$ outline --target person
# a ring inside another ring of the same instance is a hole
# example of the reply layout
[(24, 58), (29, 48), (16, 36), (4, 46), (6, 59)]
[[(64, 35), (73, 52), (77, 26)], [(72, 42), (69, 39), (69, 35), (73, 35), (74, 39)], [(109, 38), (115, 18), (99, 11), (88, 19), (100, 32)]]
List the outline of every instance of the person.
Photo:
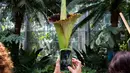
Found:
[(0, 41), (0, 73), (12, 73), (13, 66), (13, 62), (12, 62), (8, 52), (2, 43)]
[[(81, 61), (77, 60), (79, 59), (72, 58), (72, 62), (73, 66), (74, 67), (68, 66), (68, 70), (72, 73), (82, 73), (82, 69), (81, 68), (82, 66)], [(59, 58), (56, 62), (56, 64), (55, 68), (54, 73), (62, 73), (60, 70), (60, 60)]]
[[(121, 52), (117, 52), (114, 56), (112, 60), (109, 65), (108, 69), (108, 73), (130, 73), (130, 52), (128, 51), (119, 51)], [(72, 73), (81, 73), (81, 62), (75, 59), (73, 59), (72, 62), (77, 65), (76, 66), (75, 68), (69, 67), (68, 68), (71, 72)], [(59, 59), (56, 63), (56, 65), (54, 73), (61, 73), (60, 70), (60, 68)]]
[(117, 52), (116, 54), (113, 58), (109, 65), (108, 70), (109, 73), (130, 73), (130, 52), (128, 51), (119, 51), (121, 52)]

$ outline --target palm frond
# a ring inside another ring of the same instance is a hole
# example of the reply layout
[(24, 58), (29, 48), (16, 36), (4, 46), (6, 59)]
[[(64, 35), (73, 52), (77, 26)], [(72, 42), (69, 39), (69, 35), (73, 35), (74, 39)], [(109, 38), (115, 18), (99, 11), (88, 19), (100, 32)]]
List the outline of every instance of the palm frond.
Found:
[(82, 27), (85, 23), (89, 21), (94, 17), (95, 17), (95, 14), (97, 14), (99, 9), (98, 7), (94, 9), (93, 9), (86, 18), (85, 18), (80, 22), (74, 26), (72, 35), (76, 30), (78, 29), (76, 28)]
[(106, 11), (107, 6), (104, 5), (104, 7), (101, 7), (98, 11), (98, 12), (95, 16), (93, 20), (93, 24), (92, 22), (93, 26), (94, 27), (97, 22), (101, 19), (102, 19)]
[(83, 4), (83, 3), (87, 4), (98, 3), (96, 2), (101, 2), (101, 0), (82, 0), (82, 2), (81, 0), (79, 4)]
[(72, 0), (67, 6), (68, 11), (69, 10), (75, 7), (75, 5), (79, 5), (80, 1), (81, 2), (86, 0)]
[[(99, 20), (102, 18), (106, 11), (108, 11), (109, 5), (109, 1), (101, 1), (98, 3), (99, 2), (95, 3), (94, 3), (89, 6), (85, 8), (83, 8), (83, 10), (78, 11), (81, 12), (86, 12), (84, 11), (88, 12), (86, 11), (90, 12), (89, 15), (80, 22), (77, 24), (75, 26), (73, 30), (74, 33), (76, 31), (78, 27), (82, 27), (85, 23), (91, 20), (93, 20), (93, 23), (91, 24), (95, 25), (98, 21)], [(87, 11), (87, 9), (88, 9), (88, 10)], [(89, 9), (90, 9), (90, 10), (89, 11)]]
[(47, 23), (49, 24), (46, 13), (44, 12), (47, 10), (45, 5), (43, 1), (42, 0), (36, 1), (38, 0), (34, 0), (33, 3), (31, 0), (27, 0), (26, 3), (26, 7), (25, 5), (26, 8), (28, 13), (32, 14), (34, 11), (35, 18), (36, 16), (36, 21), (40, 22), (40, 19), (39, 21), (37, 14), (38, 16), (38, 12), (40, 12), (44, 17)]
[(96, 7), (100, 4), (102, 3), (97, 2), (99, 3), (90, 4), (90, 5), (86, 7), (87, 6), (83, 5), (85, 7), (81, 7), (81, 9), (77, 12), (80, 13), (85, 13), (86, 11), (87, 9), (87, 11), (91, 10)]

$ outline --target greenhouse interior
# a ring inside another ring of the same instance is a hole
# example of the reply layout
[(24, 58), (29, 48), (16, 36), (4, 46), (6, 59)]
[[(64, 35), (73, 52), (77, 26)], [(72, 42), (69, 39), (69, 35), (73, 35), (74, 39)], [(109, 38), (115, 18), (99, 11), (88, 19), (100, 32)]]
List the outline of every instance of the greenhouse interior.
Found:
[(130, 15), (130, 0), (0, 0), (0, 73), (130, 73)]

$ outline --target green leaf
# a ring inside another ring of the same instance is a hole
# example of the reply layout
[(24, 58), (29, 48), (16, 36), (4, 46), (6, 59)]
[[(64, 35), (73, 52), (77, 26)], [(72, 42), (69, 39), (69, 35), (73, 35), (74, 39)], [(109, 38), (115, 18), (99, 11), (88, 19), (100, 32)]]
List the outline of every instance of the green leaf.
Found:
[(1, 28), (2, 26), (2, 31), (6, 30), (5, 29), (5, 26), (2, 25)]
[(113, 33), (111, 34), (115, 34), (115, 35), (119, 33), (119, 32), (123, 30), (123, 28), (115, 27), (108, 27), (104, 29)]
[(98, 36), (98, 38), (96, 40), (96, 44), (100, 46), (102, 46), (106, 48), (113, 48), (115, 44), (114, 40), (113, 39), (112, 34), (108, 31), (102, 31)]

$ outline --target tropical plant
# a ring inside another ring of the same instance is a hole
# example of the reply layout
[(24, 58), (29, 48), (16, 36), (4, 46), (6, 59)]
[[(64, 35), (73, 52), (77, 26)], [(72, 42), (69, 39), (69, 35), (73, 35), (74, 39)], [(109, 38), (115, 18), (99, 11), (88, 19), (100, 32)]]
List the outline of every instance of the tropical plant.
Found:
[(122, 28), (114, 27), (108, 27), (100, 31), (100, 33), (99, 33), (97, 38), (95, 42), (97, 44), (95, 45), (101, 46), (105, 48), (111, 49), (115, 47), (116, 45), (117, 47), (117, 43), (119, 42), (117, 42), (115, 37), (113, 36), (116, 35), (123, 30)]
[[(62, 0), (61, 3), (61, 9), (60, 20), (59, 21), (55, 21), (54, 23), (54, 27), (55, 26), (58, 37), (58, 38), (60, 49), (67, 49), (69, 44), (69, 42), (71, 35), (73, 26), (79, 16), (78, 14), (74, 14), (70, 15), (67, 19), (66, 6), (66, 0)], [(54, 20), (52, 19), (50, 18), (50, 20)]]
[[(81, 62), (82, 60), (82, 62), (86, 69), (87, 70), (86, 66), (87, 67), (91, 68), (89, 69), (94, 69), (99, 72), (100, 73), (104, 73), (103, 69), (104, 70), (106, 71), (107, 69), (107, 62), (111, 60), (114, 52), (117, 52), (115, 51), (119, 50), (118, 42), (114, 36), (115, 35), (122, 31), (124, 29), (116, 27), (109, 27), (111, 26), (104, 28), (95, 32), (91, 31), (92, 34), (93, 32), (93, 36), (91, 33), (91, 37), (92, 39), (90, 41), (90, 46), (86, 46), (86, 48), (84, 49), (74, 49), (75, 52), (77, 57)], [(112, 52), (112, 54), (108, 54), (111, 52)], [(101, 69), (101, 71), (98, 71), (99, 70)], [(105, 64), (106, 66), (103, 65)]]
[[(43, 72), (53, 71), (51, 70), (55, 68), (52, 66), (53, 64), (55, 62), (51, 62), (56, 60), (54, 58), (52, 59), (53, 56), (51, 55), (54, 55), (51, 51), (47, 54), (41, 54), (44, 53), (45, 49), (44, 47), (44, 51), (41, 50), (43, 50), (42, 48), (37, 50), (35, 49), (31, 50), (33, 51), (29, 51), (21, 49), (20, 49), (18, 54), (19, 54), (18, 56), (19, 62), (16, 63), (18, 63), (16, 67), (15, 65), (14, 72), (15, 73), (32, 73), (39, 72), (37, 73), (41, 72), (45, 73)], [(13, 43), (12, 40), (15, 40), (16, 45), (18, 42), (16, 41), (22, 41), (23, 39), (23, 37), (21, 36), (17, 36), (19, 35), (12, 34), (12, 32), (8, 30), (3, 30), (5, 31), (1, 31), (0, 34), (0, 39), (1, 37), (0, 41), (11, 51), (12, 46), (11, 44)], [(49, 66), (50, 65), (50, 68), (49, 68), (45, 68)], [(54, 51), (56, 50), (53, 50), (54, 54), (55, 53)], [(53, 68), (51, 69), (50, 69), (51, 67)], [(15, 52), (10, 52), (13, 53)]]
[[(84, 71), (89, 73), (87, 69), (89, 69), (89, 68), (97, 71), (96, 72), (96, 73), (103, 73), (104, 69), (106, 72), (107, 66), (107, 58), (105, 50), (106, 52), (106, 50), (102, 48), (98, 47), (97, 48), (96, 50), (91, 48), (89, 47), (91, 46), (87, 46), (87, 44), (85, 49), (74, 49), (74, 51), (77, 57), (82, 63), (86, 71)], [(96, 71), (94, 71), (91, 73), (95, 72)]]
[[(37, 18), (37, 14), (40, 13), (44, 15), (45, 18), (45, 12), (44, 14), (45, 9), (44, 2), (41, 0), (38, 1), (36, 0), (31, 1), (33, 0), (0, 0), (0, 4), (1, 3), (6, 5), (4, 10), (3, 10), (2, 14), (6, 13), (6, 11), (12, 12), (12, 20), (14, 23), (15, 28), (14, 29), (14, 34), (15, 34), (19, 36), (20, 36), (20, 33), (21, 27), (23, 23), (25, 14), (31, 15), (30, 14), (36, 15), (34, 16), (37, 21), (38, 16)], [(12, 44), (10, 45), (13, 46), (9, 49), (11, 49), (12, 59), (14, 63), (15, 67), (17, 65), (19, 61), (18, 57), (19, 47), (19, 42), (20, 42), (19, 40), (17, 44), (16, 45), (15, 41), (12, 40)]]
[(34, 0), (35, 1), (27, 0), (13, 0), (9, 1), (11, 0), (8, 0), (4, 1), (6, 0), (1, 0), (0, 2), (2, 3), (6, 3), (7, 6), (6, 6), (5, 10), (8, 9), (15, 15), (12, 16), (15, 21), (14, 20), (15, 26), (15, 34), (16, 34), (20, 35), (20, 31), (22, 23), (23, 23), (25, 14), (30, 14), (34, 13), (36, 18), (38, 12), (43, 13), (41, 14), (45, 15), (44, 10), (45, 12), (45, 6), (43, 1), (42, 0), (38, 1)]
[(51, 53), (47, 55), (42, 57), (39, 59), (38, 60), (39, 56), (39, 53), (44, 49), (41, 48), (37, 50), (35, 48), (31, 53), (22, 49), (20, 49), (19, 54), (19, 63), (18, 67), (15, 67), (14, 70), (15, 73), (32, 73), (36, 72), (36, 69), (39, 71), (45, 68), (47, 68), (45, 67), (49, 65), (53, 63), (51, 63), (52, 61), (52, 59), (50, 55), (51, 55)]
[[(96, 70), (94, 69), (89, 68), (87, 67), (88, 68), (84, 67), (82, 69), (82, 73), (96, 73)], [(87, 71), (86, 72), (86, 70), (87, 70)]]
[(85, 18), (78, 24), (74, 27), (73, 31), (75, 31), (77, 28), (82, 26), (87, 22), (91, 20), (92, 20), (92, 25), (94, 26), (99, 20), (103, 18), (106, 12), (110, 12), (111, 16), (110, 22), (111, 20), (111, 26), (113, 27), (117, 27), (118, 25), (119, 17), (119, 13), (121, 12), (125, 13), (125, 16), (128, 17), (130, 15), (128, 11), (130, 10), (128, 7), (130, 5), (128, 1), (126, 0), (119, 0), (121, 1), (113, 0), (98, 0), (94, 1), (96, 0), (92, 1), (89, 0), (85, 1), (87, 0), (83, 0), (79, 3), (82, 5), (80, 9), (79, 7), (80, 10), (77, 12), (82, 13), (84, 13), (88, 11), (89, 13), (89, 15)]

